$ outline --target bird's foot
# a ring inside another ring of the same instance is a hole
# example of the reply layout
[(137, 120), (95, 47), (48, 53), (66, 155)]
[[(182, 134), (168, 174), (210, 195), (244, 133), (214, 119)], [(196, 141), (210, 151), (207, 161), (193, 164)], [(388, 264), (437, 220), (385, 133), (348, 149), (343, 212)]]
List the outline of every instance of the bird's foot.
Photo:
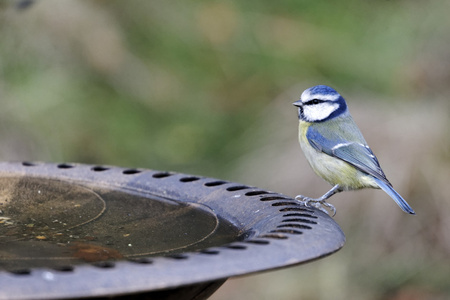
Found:
[(328, 214), (329, 216), (329, 211), (324, 208), (328, 208), (332, 213), (333, 218), (336, 214), (336, 209), (333, 205), (329, 203), (324, 199), (316, 199), (308, 197), (302, 195), (298, 195), (294, 198), (302, 204), (308, 207), (309, 206), (316, 208)]

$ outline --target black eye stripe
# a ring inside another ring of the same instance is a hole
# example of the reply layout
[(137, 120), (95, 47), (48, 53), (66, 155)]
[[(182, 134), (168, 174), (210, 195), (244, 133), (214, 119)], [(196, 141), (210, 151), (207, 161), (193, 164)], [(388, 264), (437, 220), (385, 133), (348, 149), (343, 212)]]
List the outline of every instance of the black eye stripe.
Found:
[(312, 99), (312, 100), (305, 102), (304, 105), (313, 105), (325, 102), (324, 100), (316, 99)]

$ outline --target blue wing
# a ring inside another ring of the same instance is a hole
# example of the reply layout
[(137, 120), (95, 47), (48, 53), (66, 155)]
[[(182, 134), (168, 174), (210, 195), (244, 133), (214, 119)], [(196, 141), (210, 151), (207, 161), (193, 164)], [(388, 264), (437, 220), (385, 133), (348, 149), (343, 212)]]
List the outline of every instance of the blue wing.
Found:
[(335, 135), (331, 135), (331, 138), (325, 138), (317, 129), (311, 126), (308, 129), (306, 136), (312, 147), (319, 151), (340, 159), (350, 164), (359, 170), (375, 177), (387, 184), (391, 186), (380, 166), (377, 159), (370, 148), (366, 145), (358, 142), (348, 141), (338, 137)]
[(389, 195), (398, 205), (402, 210), (410, 214), (415, 214), (414, 210), (407, 203), (394, 189), (386, 177), (380, 166), (378, 161), (370, 148), (365, 143), (345, 140), (334, 134), (329, 134), (329, 138), (324, 137), (316, 128), (309, 126), (306, 136), (312, 147), (319, 151), (342, 160), (353, 166), (357, 169), (373, 176), (375, 181), (379, 187)]

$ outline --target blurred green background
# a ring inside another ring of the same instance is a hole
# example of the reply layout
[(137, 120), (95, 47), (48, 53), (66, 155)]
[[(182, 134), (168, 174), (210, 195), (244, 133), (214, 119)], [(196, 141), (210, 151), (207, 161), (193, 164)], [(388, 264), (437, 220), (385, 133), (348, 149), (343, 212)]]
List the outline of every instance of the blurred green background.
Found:
[(448, 0), (424, 1), (291, 1), (123, 1), (43, 0), (21, 9), (18, 0), (0, 2), (0, 159), (90, 163), (177, 171), (231, 180), (290, 195), (320, 196), (330, 187), (310, 170), (297, 143), (297, 112), (291, 103), (297, 100), (303, 90), (315, 84), (327, 84), (337, 89), (347, 100), (352, 114), (381, 163), (388, 178), (418, 213), (415, 217), (404, 214), (387, 195), (377, 190), (342, 193), (331, 199), (338, 211), (335, 218), (348, 237), (344, 248), (330, 257), (294, 268), (229, 280), (211, 299), (448, 299), (450, 295), (450, 119), (450, 4)]

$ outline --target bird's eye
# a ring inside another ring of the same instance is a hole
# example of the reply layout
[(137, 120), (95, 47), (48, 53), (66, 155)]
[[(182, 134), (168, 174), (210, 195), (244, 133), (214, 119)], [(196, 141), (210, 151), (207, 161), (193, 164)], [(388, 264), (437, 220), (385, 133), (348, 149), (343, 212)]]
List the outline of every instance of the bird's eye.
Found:
[(314, 99), (310, 101), (306, 104), (316, 105), (314, 104), (317, 104), (324, 102), (323, 101), (318, 99)]

